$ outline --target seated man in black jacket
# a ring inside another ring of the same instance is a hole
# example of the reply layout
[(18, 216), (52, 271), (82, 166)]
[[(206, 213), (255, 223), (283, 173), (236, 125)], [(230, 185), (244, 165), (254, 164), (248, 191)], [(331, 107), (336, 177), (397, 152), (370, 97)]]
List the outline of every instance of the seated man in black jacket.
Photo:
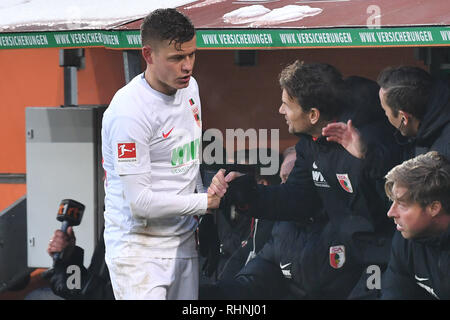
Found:
[[(280, 76), (280, 83), (282, 90), (282, 104), (278, 111), (285, 117), (290, 132), (300, 137), (296, 147), (296, 162), (287, 182), (278, 186), (259, 186), (247, 176), (239, 176), (235, 171), (225, 176), (218, 174), (207, 192), (225, 195), (243, 213), (262, 218), (289, 221), (279, 222), (272, 232), (272, 237), (257, 256), (246, 265), (236, 277), (216, 290), (214, 298), (225, 299), (343, 299), (350, 297), (357, 298), (369, 294), (365, 291), (352, 292), (356, 285), (365, 274), (369, 266), (377, 265), (381, 269), (386, 269), (394, 227), (385, 214), (390, 204), (383, 190), (384, 176), (388, 170), (400, 162), (401, 152), (391, 137), (394, 132), (380, 111), (377, 88), (370, 90), (371, 94), (361, 105), (353, 106), (345, 95), (349, 92), (355, 94), (359, 90), (344, 90), (345, 84), (339, 71), (330, 65), (317, 63), (301, 63), (297, 61), (283, 70)], [(357, 159), (338, 144), (327, 140), (322, 134), (322, 129), (328, 124), (337, 120), (346, 122), (350, 118), (368, 143), (366, 159)]]
[[(391, 125), (395, 127), (401, 135), (409, 139), (403, 160), (407, 160), (417, 155), (432, 151), (436, 151), (447, 157), (450, 157), (450, 90), (448, 81), (441, 79), (433, 79), (429, 73), (417, 67), (403, 66), (399, 67), (390, 67), (382, 71), (377, 79), (380, 86), (379, 94), (381, 101), (381, 105)], [(329, 140), (338, 142), (356, 157), (361, 158), (365, 157), (365, 142), (354, 128), (351, 123), (332, 123), (324, 128), (323, 134), (329, 136)], [(401, 139), (397, 135), (397, 141)]]
[[(55, 261), (53, 269), (49, 274), (49, 279), (52, 291), (57, 295), (66, 299), (75, 300), (95, 299), (96, 300), (114, 300), (114, 296), (109, 275), (108, 269), (105, 262), (105, 246), (102, 232), (95, 249), (88, 270), (83, 266), (84, 250), (76, 245), (76, 239), (72, 227), (69, 227), (66, 234), (60, 230), (56, 230), (49, 244), (47, 251), (51, 257), (57, 252), (61, 253), (59, 259)], [(75, 274), (74, 269), (69, 266), (75, 266), (79, 268), (81, 277), (78, 288), (76, 281), (71, 281), (70, 277)]]
[(395, 167), (387, 174), (385, 187), (387, 195), (392, 199), (393, 203), (387, 215), (394, 220), (398, 231), (394, 236), (390, 261), (387, 269), (383, 276), (381, 289), (383, 299), (450, 299), (450, 161), (433, 151), (407, 161)]

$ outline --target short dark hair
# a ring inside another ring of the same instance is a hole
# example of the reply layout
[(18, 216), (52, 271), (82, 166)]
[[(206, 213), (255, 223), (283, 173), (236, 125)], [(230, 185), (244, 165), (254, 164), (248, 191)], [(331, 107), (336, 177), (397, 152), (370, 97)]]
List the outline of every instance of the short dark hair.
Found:
[[(387, 196), (392, 200), (401, 200), (410, 203), (417, 203), (423, 208), (435, 201), (439, 201), (444, 209), (446, 213), (450, 214), (450, 161), (446, 158), (435, 151), (432, 151), (427, 153), (406, 161), (390, 170), (386, 176), (385, 189)], [(396, 199), (392, 191), (394, 183), (407, 189), (407, 192), (403, 195), (401, 199)]]
[(173, 42), (175, 42), (175, 47), (180, 48), (182, 44), (191, 40), (195, 34), (195, 28), (189, 18), (176, 10), (171, 8), (167, 8), (165, 9), (159, 9), (155, 10), (145, 17), (143, 22), (140, 27), (142, 46), (149, 44), (152, 46), (157, 46), (157, 43), (167, 40), (169, 40), (169, 45)]
[(392, 110), (394, 117), (398, 116), (399, 109), (409, 113), (418, 119), (421, 120), (425, 114), (432, 86), (432, 78), (430, 74), (421, 68), (408, 66), (400, 66), (398, 67), (389, 67), (383, 70), (380, 74), (377, 81), (380, 86), (385, 92), (385, 100), (387, 104)]
[(374, 81), (370, 79), (358, 76), (349, 76), (344, 81), (344, 85), (343, 98), (347, 101), (349, 112), (351, 112), (353, 125), (360, 127), (368, 123), (379, 121), (386, 121), (386, 118), (380, 103), (379, 94), (379, 85)]
[(326, 120), (330, 120), (341, 113), (340, 93), (338, 93), (342, 84), (342, 75), (336, 68), (328, 64), (322, 63), (305, 63), (298, 60), (283, 69), (279, 77), (279, 81), (281, 88), (285, 90), (292, 99), (296, 99), (299, 104), (304, 111), (308, 111), (312, 108), (317, 108)]

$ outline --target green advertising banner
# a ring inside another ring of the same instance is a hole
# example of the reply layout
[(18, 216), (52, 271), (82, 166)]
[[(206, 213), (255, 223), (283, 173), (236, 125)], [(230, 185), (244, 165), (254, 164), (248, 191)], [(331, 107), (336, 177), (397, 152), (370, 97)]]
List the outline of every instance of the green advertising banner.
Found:
[[(199, 49), (263, 49), (286, 48), (309, 48), (348, 47), (384, 47), (407, 46), (450, 46), (450, 27), (440, 27), (382, 28), (378, 29), (356, 28), (316, 29), (265, 29), (197, 30), (197, 44)], [(139, 49), (141, 45), (139, 30), (127, 31), (111, 31), (103, 30), (95, 31), (84, 31), (11, 33), (0, 33), (0, 49), (43, 48), (58, 48), (101, 47), (113, 49)]]
[(115, 48), (119, 49), (123, 47), (124, 42), (122, 38), (122, 34), (117, 32), (101, 31), (71, 31), (69, 32), (41, 32), (19, 33), (0, 33), (0, 49), (40, 48), (67, 48), (90, 47), (100, 47)]
[(450, 27), (416, 27), (414, 28), (383, 28), (379, 29), (353, 28), (301, 30), (297, 29), (273, 30), (268, 29), (264, 30), (201, 30), (197, 32), (197, 43), (199, 48), (231, 48), (235, 49), (244, 48), (303, 48), (326, 47), (369, 47), (402, 46), (450, 45)]

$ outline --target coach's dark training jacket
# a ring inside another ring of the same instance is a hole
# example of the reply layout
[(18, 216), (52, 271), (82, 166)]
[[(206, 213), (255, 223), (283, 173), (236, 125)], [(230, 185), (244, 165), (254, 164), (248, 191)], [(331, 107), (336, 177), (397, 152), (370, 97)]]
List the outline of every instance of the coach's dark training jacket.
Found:
[[(257, 217), (275, 220), (289, 220), (297, 222), (279, 223), (274, 228), (271, 242), (267, 244), (259, 256), (250, 262), (235, 279), (237, 283), (222, 286), (223, 298), (265, 298), (272, 299), (289, 297), (321, 299), (346, 298), (368, 265), (377, 265), (385, 268), (389, 258), (391, 237), (393, 232), (393, 223), (385, 216), (390, 205), (383, 189), (385, 173), (401, 161), (402, 152), (393, 139), (393, 128), (385, 120), (374, 123), (366, 124), (359, 128), (369, 147), (366, 159), (361, 161), (349, 154), (341, 145), (327, 141), (323, 136), (315, 141), (309, 136), (302, 134), (296, 147), (297, 159), (294, 168), (285, 184), (277, 186), (257, 186), (256, 193), (249, 193), (244, 197), (253, 197), (248, 213)], [(280, 288), (280, 273), (286, 279), (290, 290)], [(330, 255), (331, 247), (345, 249), (339, 256)], [(227, 193), (237, 194), (244, 191), (232, 185)], [(278, 291), (284, 291), (284, 297)]]
[(450, 227), (444, 234), (437, 237), (409, 240), (403, 238), (399, 232), (395, 234), (392, 246), (392, 253), (388, 268), (383, 276), (382, 287), (382, 299), (450, 299)]
[(444, 81), (438, 81), (434, 83), (429, 102), (427, 106), (427, 110), (420, 124), (418, 132), (416, 137), (412, 139), (411, 144), (414, 149), (413, 153), (406, 160), (420, 154), (423, 154), (429, 151), (437, 151), (450, 159), (450, 91), (448, 82)]

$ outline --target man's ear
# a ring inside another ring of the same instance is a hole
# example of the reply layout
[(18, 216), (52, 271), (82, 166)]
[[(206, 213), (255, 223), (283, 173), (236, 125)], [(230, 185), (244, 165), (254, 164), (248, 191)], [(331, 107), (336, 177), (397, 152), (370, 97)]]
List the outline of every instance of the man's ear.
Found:
[(398, 110), (400, 111), (398, 112), (401, 120), (405, 126), (410, 122), (412, 115), (402, 110)]
[(442, 205), (440, 201), (433, 201), (431, 204), (427, 205), (426, 210), (428, 214), (432, 217), (434, 217), (438, 215), (442, 210)]
[(315, 108), (311, 108), (309, 112), (309, 118), (312, 125), (314, 125), (319, 122), (320, 117), (320, 113), (319, 109)]
[(146, 45), (142, 47), (142, 55), (147, 64), (152, 64), (153, 60), (152, 56), (153, 50), (149, 45)]

